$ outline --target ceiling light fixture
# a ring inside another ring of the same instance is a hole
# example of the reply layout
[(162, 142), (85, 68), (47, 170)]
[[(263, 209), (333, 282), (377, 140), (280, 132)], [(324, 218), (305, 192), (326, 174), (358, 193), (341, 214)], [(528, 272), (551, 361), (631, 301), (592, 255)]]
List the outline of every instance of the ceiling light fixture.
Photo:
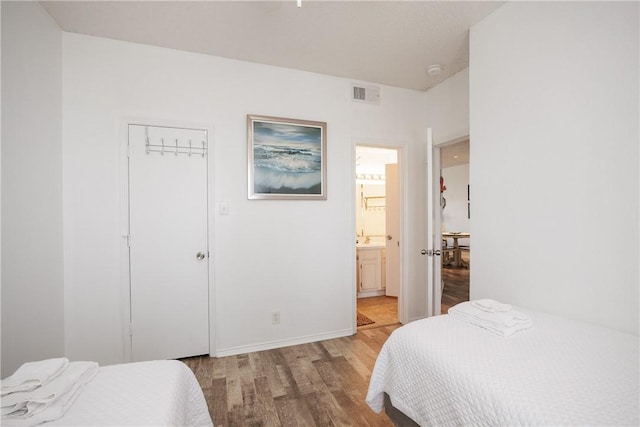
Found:
[(297, 7), (300, 8), (301, 8), (302, 4), (302, 0), (297, 0)]
[(430, 76), (434, 77), (440, 74), (442, 70), (442, 68), (440, 64), (435, 64), (428, 66), (427, 71), (427, 72)]

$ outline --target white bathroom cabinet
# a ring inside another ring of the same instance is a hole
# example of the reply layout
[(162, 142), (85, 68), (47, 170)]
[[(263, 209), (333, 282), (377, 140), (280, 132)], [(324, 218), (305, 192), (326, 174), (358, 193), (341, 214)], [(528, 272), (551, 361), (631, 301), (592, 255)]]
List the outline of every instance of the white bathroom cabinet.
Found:
[(385, 249), (383, 246), (365, 245), (357, 248), (357, 273), (358, 298), (376, 296), (385, 294), (385, 274), (384, 270), (385, 258)]

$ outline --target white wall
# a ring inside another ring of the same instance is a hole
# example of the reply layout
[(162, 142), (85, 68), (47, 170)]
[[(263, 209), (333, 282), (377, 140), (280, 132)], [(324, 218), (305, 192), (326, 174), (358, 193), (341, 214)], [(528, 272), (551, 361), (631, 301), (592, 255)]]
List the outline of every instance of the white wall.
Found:
[[(223, 200), (229, 205), (229, 216), (210, 214), (214, 227), (213, 256), (215, 303), (215, 336), (218, 354), (226, 354), (351, 333), (354, 314), (355, 267), (353, 157), (353, 142), (356, 137), (378, 139), (404, 147), (409, 173), (406, 191), (411, 205), (407, 225), (411, 231), (419, 228), (422, 217), (414, 214), (422, 203), (422, 162), (412, 160), (424, 158), (425, 113), (422, 93), (382, 86), (380, 107), (350, 102), (350, 80), (184, 52), (71, 34), (64, 34), (64, 184), (66, 344), (69, 356), (113, 363), (123, 360), (121, 301), (121, 200), (123, 196), (119, 175), (122, 164), (120, 126), (122, 117), (133, 116), (210, 124), (214, 127), (213, 141), (214, 206)], [(246, 113), (324, 121), (328, 122), (328, 201), (256, 201), (247, 199)], [(413, 234), (409, 240), (411, 269), (409, 312), (412, 317), (424, 316), (424, 303), (417, 299), (425, 277), (417, 261), (424, 238)], [(281, 311), (281, 324), (272, 327), (270, 317), (273, 310)]]
[[(441, 169), (441, 173), (446, 187), (444, 194), (446, 201), (446, 205), (442, 215), (444, 226), (443, 230), (469, 232), (470, 230), (470, 220), (468, 216), (467, 194), (469, 182), (469, 164), (464, 164)], [(470, 244), (466, 239), (462, 239), (459, 244)]]
[(638, 149), (639, 83), (638, 3), (586, 2), (512, 2), (505, 5), (471, 29), (470, 103), (472, 140), (470, 158), (473, 193), (473, 260), (471, 298), (489, 297), (638, 334), (639, 322), (639, 266)]
[(466, 68), (428, 91), (423, 95), (426, 105), (426, 110), (425, 114), (427, 126), (432, 128), (433, 144), (438, 145), (465, 137), (469, 135), (469, 69)]
[(2, 2), (2, 272), (2, 378), (8, 375), (26, 361), (64, 355), (64, 330), (62, 236), (62, 33), (51, 18), (37, 2)]
[[(469, 136), (469, 70), (465, 69), (429, 90), (423, 94), (423, 101), (426, 109), (424, 117), (426, 126), (431, 128), (434, 146)], [(426, 177), (424, 171), (426, 158), (423, 150), (422, 157), (411, 159), (421, 167), (422, 173), (420, 180), (425, 183)], [(420, 206), (411, 214), (424, 219), (426, 207), (423, 201)], [(411, 229), (412, 234), (423, 236), (427, 233), (425, 227)], [(419, 255), (412, 260), (420, 266), (426, 263), (425, 256)], [(416, 299), (421, 302), (426, 300), (426, 293), (415, 294)], [(420, 248), (416, 248), (418, 252), (427, 246), (423, 244)], [(425, 145), (425, 137), (420, 142)], [(424, 287), (419, 289), (424, 292)]]

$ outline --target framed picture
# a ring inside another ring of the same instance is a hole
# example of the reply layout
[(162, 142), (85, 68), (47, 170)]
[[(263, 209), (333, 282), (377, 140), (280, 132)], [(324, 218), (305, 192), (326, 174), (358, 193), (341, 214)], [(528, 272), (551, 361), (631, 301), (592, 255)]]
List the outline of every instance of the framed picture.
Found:
[(326, 122), (320, 122), (252, 115), (247, 115), (248, 148), (248, 199), (309, 200), (327, 200), (326, 177)]

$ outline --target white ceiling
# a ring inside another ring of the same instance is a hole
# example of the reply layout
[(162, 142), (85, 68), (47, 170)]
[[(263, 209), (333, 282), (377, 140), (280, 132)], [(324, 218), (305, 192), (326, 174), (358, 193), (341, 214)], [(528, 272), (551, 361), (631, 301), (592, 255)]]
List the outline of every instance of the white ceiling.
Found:
[[(296, 0), (278, 1), (46, 1), (40, 2), (64, 31), (177, 49), (343, 77), (351, 79), (419, 90), (426, 90), (468, 66), (468, 29), (500, 6), (504, 2), (470, 1), (319, 1), (302, 0), (302, 8), (297, 8)], [(435, 77), (428, 76), (426, 69), (431, 64), (442, 64), (442, 73)]]
[(441, 147), (441, 168), (446, 168), (470, 163), (469, 162), (469, 139), (454, 144)]

